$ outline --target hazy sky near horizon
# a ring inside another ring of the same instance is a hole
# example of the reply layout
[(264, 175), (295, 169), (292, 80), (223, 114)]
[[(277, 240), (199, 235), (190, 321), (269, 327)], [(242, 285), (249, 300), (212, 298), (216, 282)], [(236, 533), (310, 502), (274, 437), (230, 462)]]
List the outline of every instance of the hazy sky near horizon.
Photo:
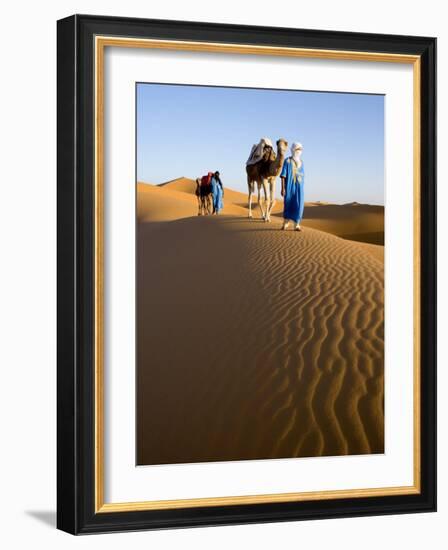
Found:
[[(274, 142), (281, 137), (289, 142), (300, 141), (304, 148), (302, 157), (305, 170), (305, 201), (354, 202), (384, 205), (384, 95), (253, 89), (138, 83), (137, 88), (137, 180), (157, 184), (183, 176), (194, 178), (219, 169), (224, 186), (246, 193), (247, 187), (245, 164), (253, 144), (266, 136)], [(276, 191), (279, 196), (280, 182), (278, 178)]]

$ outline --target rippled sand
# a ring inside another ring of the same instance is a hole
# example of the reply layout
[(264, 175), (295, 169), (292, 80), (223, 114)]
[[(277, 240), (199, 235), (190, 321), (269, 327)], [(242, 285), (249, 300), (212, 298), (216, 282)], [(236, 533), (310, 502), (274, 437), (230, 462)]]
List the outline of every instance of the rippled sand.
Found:
[(302, 233), (280, 231), (280, 220), (267, 224), (240, 216), (238, 210), (221, 217), (185, 217), (186, 211), (176, 217), (177, 208), (182, 209), (182, 196), (178, 196), (180, 204), (157, 189), (150, 197), (139, 193), (137, 300), (138, 464), (151, 464), (376, 453), (384, 452), (383, 385), (384, 332), (382, 247), (345, 240), (325, 232), (306, 227)]

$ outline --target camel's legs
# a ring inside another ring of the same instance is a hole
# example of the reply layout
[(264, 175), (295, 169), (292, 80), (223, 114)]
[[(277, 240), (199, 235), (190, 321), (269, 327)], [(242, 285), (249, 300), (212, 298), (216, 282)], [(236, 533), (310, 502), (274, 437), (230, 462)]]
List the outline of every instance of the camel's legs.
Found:
[(261, 211), (261, 217), (264, 218), (264, 214), (262, 198), (261, 193), (261, 188), (259, 184), (257, 184), (257, 204)]
[[(263, 179), (260, 187), (260, 183), (258, 186), (258, 201), (260, 206), (261, 214), (262, 212), (262, 217), (266, 222), (267, 218), (268, 200), (267, 184), (267, 180)], [(261, 195), (261, 185), (263, 189), (264, 199), (265, 200), (262, 200)], [(266, 211), (264, 207), (264, 203), (265, 203), (266, 209)]]
[(269, 178), (269, 184), (268, 188), (269, 192), (269, 198), (267, 210), (267, 214), (266, 218), (269, 223), (272, 219), (270, 218), (272, 210), (276, 203), (275, 194), (275, 185), (276, 181), (275, 178), (271, 178), (270, 180)]
[(212, 194), (209, 194), (207, 198), (207, 206), (208, 214), (211, 214), (213, 211), (213, 203)]
[(202, 199), (201, 195), (200, 178), (197, 178), (196, 181), (196, 191), (195, 193), (197, 198), (198, 204), (198, 216), (202, 215)]
[(254, 190), (254, 186), (252, 181), (251, 181), (248, 176), (248, 181), (247, 179), (248, 185), (248, 218), (252, 218), (253, 217), (252, 212), (252, 195)]

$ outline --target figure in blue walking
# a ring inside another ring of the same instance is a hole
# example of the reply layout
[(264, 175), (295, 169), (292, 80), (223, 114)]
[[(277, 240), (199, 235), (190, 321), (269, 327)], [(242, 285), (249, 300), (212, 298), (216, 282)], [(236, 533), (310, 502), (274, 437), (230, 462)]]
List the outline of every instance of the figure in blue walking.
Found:
[(218, 215), (223, 208), (223, 201), (224, 193), (219, 171), (216, 171), (213, 175), (211, 179), (211, 184), (213, 200), (213, 214)]
[(284, 220), (282, 228), (285, 231), (288, 227), (290, 221), (294, 222), (296, 231), (301, 231), (300, 223), (303, 217), (304, 205), (304, 165), (301, 156), (303, 149), (301, 143), (296, 142), (291, 145), (291, 156), (285, 159), (280, 176), (281, 180), (281, 194), (284, 199), (284, 203), (283, 218)]

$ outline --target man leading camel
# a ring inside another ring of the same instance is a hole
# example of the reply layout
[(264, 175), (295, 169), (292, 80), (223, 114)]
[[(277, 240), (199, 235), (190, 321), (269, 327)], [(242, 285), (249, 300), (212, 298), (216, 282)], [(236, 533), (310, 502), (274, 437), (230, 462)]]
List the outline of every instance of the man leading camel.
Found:
[(223, 206), (224, 189), (221, 180), (219, 171), (216, 171), (213, 175), (211, 179), (211, 185), (213, 205), (213, 214), (218, 215)]
[(282, 184), (281, 194), (284, 198), (284, 210), (283, 215), (284, 221), (282, 229), (286, 231), (290, 220), (294, 222), (296, 231), (301, 231), (300, 223), (303, 217), (304, 203), (304, 165), (301, 156), (303, 148), (300, 143), (296, 142), (291, 145), (291, 156), (285, 160), (280, 176)]

